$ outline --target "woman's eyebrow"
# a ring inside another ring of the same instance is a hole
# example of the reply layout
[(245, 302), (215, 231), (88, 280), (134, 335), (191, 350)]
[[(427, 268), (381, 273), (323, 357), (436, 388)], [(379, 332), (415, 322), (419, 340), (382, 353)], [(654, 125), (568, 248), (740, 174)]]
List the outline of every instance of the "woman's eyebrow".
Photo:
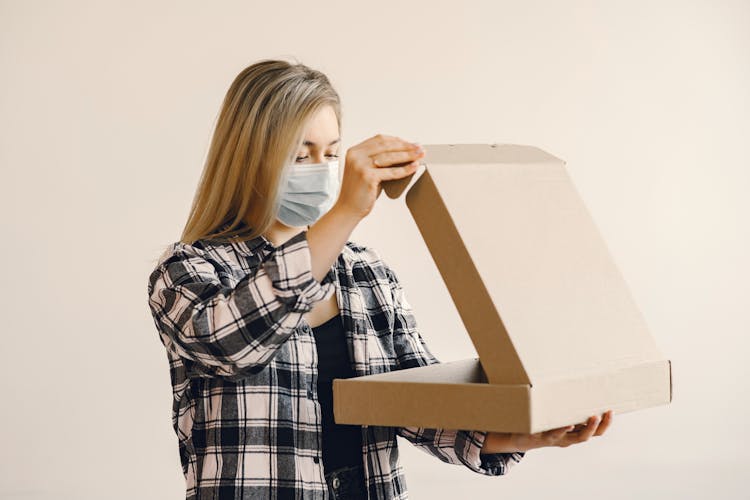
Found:
[[(304, 146), (316, 146), (316, 143), (315, 143), (311, 141), (305, 140), (303, 143)], [(340, 137), (336, 139), (329, 143), (329, 146), (331, 146), (335, 144), (340, 141)]]

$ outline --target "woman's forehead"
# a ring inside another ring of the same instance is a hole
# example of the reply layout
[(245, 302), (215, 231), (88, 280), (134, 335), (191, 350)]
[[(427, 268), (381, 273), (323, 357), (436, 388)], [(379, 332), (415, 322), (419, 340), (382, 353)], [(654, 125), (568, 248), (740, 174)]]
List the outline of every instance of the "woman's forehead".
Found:
[(302, 145), (306, 147), (314, 147), (323, 148), (335, 145), (340, 140), (338, 122), (335, 112), (330, 106), (326, 106), (313, 115), (305, 131), (303, 143)]

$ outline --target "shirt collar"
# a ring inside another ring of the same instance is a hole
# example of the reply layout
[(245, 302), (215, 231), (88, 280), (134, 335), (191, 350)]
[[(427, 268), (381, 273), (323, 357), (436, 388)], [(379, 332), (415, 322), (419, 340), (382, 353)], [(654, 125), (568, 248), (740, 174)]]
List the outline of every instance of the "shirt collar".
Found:
[[(230, 245), (240, 254), (247, 256), (252, 256), (266, 249), (271, 250), (275, 248), (271, 241), (261, 234), (248, 240), (242, 240), (238, 238), (230, 238), (229, 241)], [(218, 228), (221, 230), (228, 228), (231, 224), (227, 223)]]
[(235, 249), (240, 253), (247, 256), (256, 254), (265, 249), (270, 250), (275, 248), (271, 242), (264, 235), (259, 235), (248, 240), (230, 240), (230, 242)]
[[(265, 250), (270, 251), (274, 250), (277, 247), (267, 238), (262, 234), (248, 240), (230, 239), (229, 241), (233, 248), (239, 253), (246, 256), (252, 256)], [(224, 229), (230, 226), (229, 224), (225, 224), (219, 228)]]

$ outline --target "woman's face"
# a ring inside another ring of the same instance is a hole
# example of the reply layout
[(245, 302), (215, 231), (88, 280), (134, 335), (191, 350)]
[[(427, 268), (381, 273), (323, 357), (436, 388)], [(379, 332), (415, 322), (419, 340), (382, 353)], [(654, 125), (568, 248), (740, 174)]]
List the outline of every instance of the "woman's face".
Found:
[(320, 163), (334, 160), (339, 157), (340, 140), (338, 124), (334, 109), (330, 106), (324, 106), (311, 118), (304, 135), (303, 143), (296, 156), (295, 163), (300, 164), (313, 163)]

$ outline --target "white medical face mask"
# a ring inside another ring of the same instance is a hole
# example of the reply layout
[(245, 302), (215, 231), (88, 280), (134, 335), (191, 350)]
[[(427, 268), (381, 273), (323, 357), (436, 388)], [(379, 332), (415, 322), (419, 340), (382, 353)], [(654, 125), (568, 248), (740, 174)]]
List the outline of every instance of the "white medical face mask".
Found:
[(338, 196), (339, 187), (339, 160), (313, 164), (299, 164), (295, 163), (288, 165), (283, 178), (279, 199), (280, 203), (277, 217), (280, 221), (289, 226), (306, 226), (312, 224), (331, 208)]

